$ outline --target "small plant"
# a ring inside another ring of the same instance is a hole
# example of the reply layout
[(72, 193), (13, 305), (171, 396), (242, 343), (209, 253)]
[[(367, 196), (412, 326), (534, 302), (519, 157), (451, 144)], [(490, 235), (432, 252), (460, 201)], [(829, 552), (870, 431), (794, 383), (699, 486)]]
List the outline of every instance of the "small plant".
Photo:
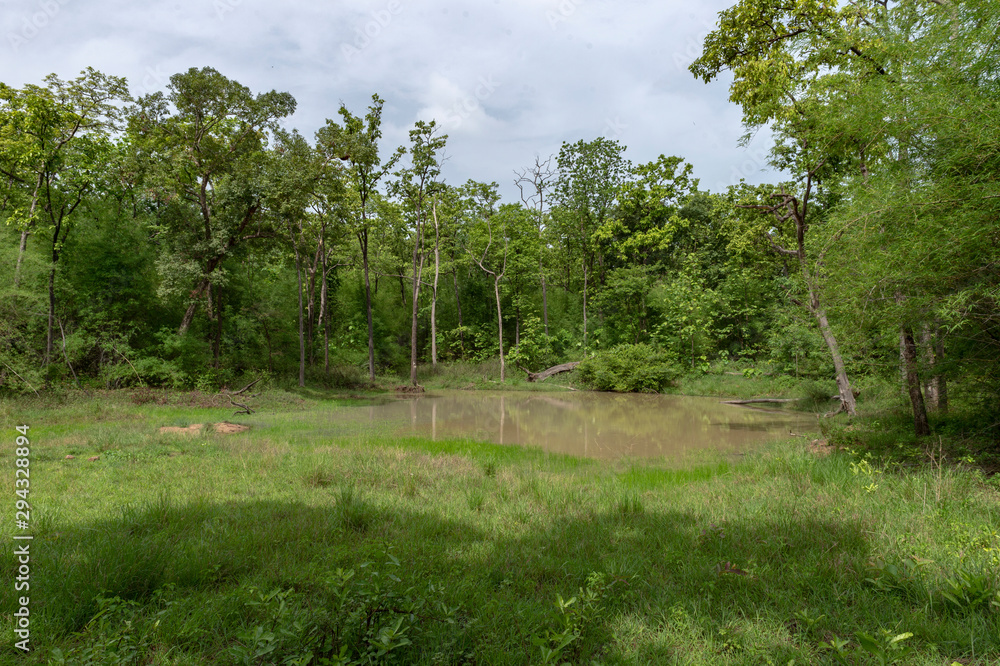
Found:
[(477, 512), (481, 511), (485, 503), (486, 495), (484, 491), (480, 488), (474, 488), (467, 493), (467, 499), (470, 510)]
[(815, 610), (803, 610), (794, 612), (794, 617), (796, 621), (806, 634), (812, 634), (816, 627), (822, 623), (826, 618), (826, 614), (815, 615)]
[(973, 571), (969, 568), (963, 567), (947, 576), (940, 594), (948, 603), (951, 608), (960, 613), (965, 613), (980, 610), (988, 610), (992, 607), (1000, 608), (1000, 592), (997, 588), (995, 574), (991, 574), (981, 571)]
[(364, 501), (356, 496), (352, 487), (346, 486), (341, 489), (336, 506), (340, 523), (343, 528), (360, 533), (366, 532), (375, 519), (375, 511)]
[(173, 602), (159, 603), (163, 590), (157, 590), (153, 595), (154, 601), (164, 608), (156, 613), (152, 622), (143, 617), (143, 606), (135, 601), (123, 600), (119, 597), (108, 598), (98, 595), (96, 600), (99, 610), (81, 632), (75, 633), (74, 637), (82, 641), (82, 645), (74, 648), (65, 653), (59, 648), (54, 648), (50, 654), (52, 663), (60, 665), (69, 664), (85, 666), (97, 666), (142, 663), (149, 651), (153, 648), (155, 635), (160, 623), (159, 619)]
[(886, 666), (902, 662), (913, 651), (913, 647), (909, 645), (904, 646), (902, 642), (914, 636), (910, 631), (894, 635), (891, 631), (883, 629), (877, 638), (863, 632), (856, 633), (856, 637), (862, 649), (869, 654), (882, 666)]
[(488, 478), (494, 478), (497, 473), (497, 465), (496, 461), (492, 459), (489, 459), (483, 463), (482, 470), (484, 475)]
[(867, 454), (866, 457), (857, 462), (850, 462), (850, 466), (852, 473), (855, 477), (859, 477), (862, 483), (867, 483), (864, 487), (865, 491), (869, 493), (875, 492), (879, 486), (877, 482), (878, 477), (882, 474), (882, 470), (875, 469), (869, 462)]
[(537, 663), (546, 664), (563, 663), (563, 652), (580, 639), (595, 617), (600, 613), (602, 602), (608, 590), (605, 574), (592, 572), (588, 575), (585, 588), (580, 588), (578, 595), (566, 600), (561, 595), (557, 594), (555, 605), (559, 614), (559, 627), (555, 629), (547, 628), (543, 634), (533, 636), (532, 641), (540, 650), (541, 660)]
[(622, 516), (626, 518), (633, 516), (640, 516), (644, 514), (645, 510), (641, 500), (639, 497), (632, 495), (619, 500), (616, 507), (618, 513)]
[(335, 474), (326, 470), (318, 467), (303, 475), (303, 481), (307, 486), (319, 488), (324, 488), (333, 484), (335, 480)]
[(865, 580), (880, 591), (898, 593), (905, 597), (917, 600), (926, 596), (921, 569), (931, 561), (911, 557), (903, 559), (897, 564), (881, 561), (874, 562), (873, 569), (877, 572), (875, 576)]

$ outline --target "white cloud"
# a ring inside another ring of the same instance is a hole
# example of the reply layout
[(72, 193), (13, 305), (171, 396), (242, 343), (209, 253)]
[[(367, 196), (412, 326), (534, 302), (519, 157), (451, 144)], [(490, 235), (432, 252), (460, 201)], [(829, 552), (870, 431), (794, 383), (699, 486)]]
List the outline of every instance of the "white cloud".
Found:
[(591, 0), (514, 0), (462, 4), (444, 1), (381, 0), (328, 3), (251, 0), (166, 0), (139, 4), (118, 0), (34, 0), (8, 3), (0, 22), (8, 57), (0, 59), (0, 81), (16, 86), (40, 82), (49, 71), (70, 78), (89, 65), (107, 73), (128, 77), (133, 91), (148, 92), (165, 88), (169, 75), (194, 67), (212, 66), (256, 92), (276, 89), (292, 92), (299, 108), (288, 124), (309, 137), (344, 103), (355, 114), (364, 115), (374, 92), (385, 98), (385, 151), (408, 142), (407, 133), (416, 119), (436, 119), (450, 136), (445, 176), (458, 183), (470, 178), (502, 183), (507, 197), (516, 200), (512, 171), (531, 162), (534, 156), (555, 153), (563, 141), (589, 140), (602, 135), (621, 139), (634, 163), (654, 160), (658, 154), (680, 155), (693, 164), (703, 186), (718, 190), (741, 176), (759, 183), (768, 137), (758, 138), (748, 152), (735, 145), (742, 132), (739, 109), (727, 101), (726, 81), (704, 85), (686, 71), (727, 0), (698, 3)]

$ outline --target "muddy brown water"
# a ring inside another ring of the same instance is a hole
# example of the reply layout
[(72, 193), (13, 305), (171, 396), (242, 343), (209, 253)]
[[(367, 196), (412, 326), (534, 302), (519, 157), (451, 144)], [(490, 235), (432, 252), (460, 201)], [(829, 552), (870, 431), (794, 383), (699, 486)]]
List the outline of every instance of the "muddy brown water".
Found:
[(439, 439), (468, 438), (500, 444), (536, 446), (548, 451), (604, 459), (628, 457), (679, 457), (700, 451), (742, 453), (764, 442), (793, 434), (809, 434), (818, 431), (816, 417), (805, 414), (724, 404), (717, 398), (679, 396), (582, 392), (437, 391), (394, 399), (382, 404), (358, 407), (371, 423), (395, 426), (399, 435), (410, 434)]

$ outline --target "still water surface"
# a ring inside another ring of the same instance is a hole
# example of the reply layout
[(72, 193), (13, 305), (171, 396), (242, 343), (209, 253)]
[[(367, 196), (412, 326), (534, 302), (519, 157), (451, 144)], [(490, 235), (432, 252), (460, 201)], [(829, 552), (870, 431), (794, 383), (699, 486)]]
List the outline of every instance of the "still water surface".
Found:
[(605, 459), (625, 457), (673, 457), (704, 450), (738, 453), (748, 450), (763, 442), (793, 433), (807, 433), (817, 430), (816, 417), (797, 413), (762, 410), (723, 404), (716, 398), (587, 392), (436, 391), (411, 397), (400, 397), (383, 404), (352, 408), (354, 418), (367, 416), (369, 422), (396, 427), (399, 434), (413, 434), (434, 439), (469, 438), (506, 445), (527, 445), (540, 447), (548, 451)]

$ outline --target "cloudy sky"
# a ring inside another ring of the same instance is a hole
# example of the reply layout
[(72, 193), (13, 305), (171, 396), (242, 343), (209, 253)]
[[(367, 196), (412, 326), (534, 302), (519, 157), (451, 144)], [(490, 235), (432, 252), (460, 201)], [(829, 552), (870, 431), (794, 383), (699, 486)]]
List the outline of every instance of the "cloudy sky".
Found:
[(70, 79), (87, 66), (128, 79), (133, 95), (165, 89), (171, 74), (209, 65), (258, 93), (273, 89), (290, 92), (298, 102), (297, 112), (285, 124), (309, 137), (344, 104), (357, 115), (364, 114), (374, 92), (385, 100), (385, 149), (408, 143), (408, 131), (417, 119), (436, 119), (449, 136), (444, 178), (455, 185), (470, 179), (499, 182), (506, 200), (516, 199), (514, 171), (557, 152), (562, 143), (608, 136), (628, 146), (626, 156), (636, 163), (651, 161), (661, 154), (682, 156), (692, 164), (703, 189), (719, 191), (742, 178), (754, 183), (771, 179), (765, 163), (769, 137), (759, 136), (745, 149), (737, 145), (742, 131), (739, 108), (727, 101), (727, 79), (705, 85), (686, 71), (719, 13), (734, 1), (483, 0), (463, 3), (434, 0), (315, 1), (193, 0), (138, 2), (128, 0), (5, 0), (0, 24), (3, 36), (0, 80), (10, 85), (39, 84), (48, 72)]

